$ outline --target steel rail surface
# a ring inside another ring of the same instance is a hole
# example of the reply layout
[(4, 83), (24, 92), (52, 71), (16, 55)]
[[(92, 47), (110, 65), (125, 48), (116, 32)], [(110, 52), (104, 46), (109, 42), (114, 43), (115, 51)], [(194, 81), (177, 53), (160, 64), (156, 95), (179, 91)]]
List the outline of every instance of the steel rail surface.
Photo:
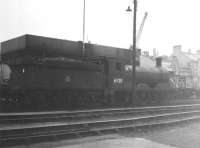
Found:
[(182, 110), (186, 110), (188, 108), (194, 109), (200, 107), (200, 104), (192, 104), (190, 105), (185, 105), (165, 106), (148, 107), (138, 108), (122, 108), (116, 109), (96, 110), (78, 111), (70, 112), (66, 112), (62, 111), (58, 112), (59, 111), (53, 112), (44, 112), (34, 113), (36, 112), (30, 113), (16, 113), (0, 114), (0, 123), (12, 122), (17, 121), (22, 121), (20, 122), (39, 120), (37, 121), (43, 122), (48, 119), (49, 120), (59, 119), (63, 120), (64, 119), (68, 119), (86, 117), (91, 116), (89, 117), (105, 116), (109, 116), (109, 115), (113, 116), (113, 115), (138, 113), (153, 112), (169, 110), (170, 108), (170, 111), (174, 110), (178, 110), (178, 109)]
[[(31, 125), (27, 124), (20, 127), (15, 127), (0, 128), (0, 145), (7, 145), (11, 144), (15, 145), (19, 142), (24, 142), (27, 140), (31, 141), (33, 140), (42, 141), (42, 139), (46, 139), (47, 141), (53, 137), (66, 136), (75, 135), (75, 137), (80, 134), (87, 133), (96, 133), (108, 131), (114, 131), (118, 129), (131, 128), (150, 126), (165, 124), (171, 124), (173, 123), (200, 119), (200, 104), (195, 104), (191, 105), (165, 106), (140, 108), (116, 109), (107, 110), (106, 114), (102, 110), (93, 112), (85, 111), (89, 113), (87, 115), (84, 111), (79, 112), (78, 110), (75, 114), (78, 117), (87, 117), (88, 119), (83, 118), (79, 121), (63, 122), (48, 123), (43, 125), (39, 125), (33, 124)], [(139, 114), (136, 116), (134, 116), (134, 113), (146, 113), (144, 114)], [(96, 118), (89, 118), (88, 117), (94, 116), (95, 114)], [(104, 118), (100, 117), (104, 114)], [(56, 115), (60, 115), (57, 112)], [(81, 112), (81, 115), (77, 114)], [(98, 116), (97, 112), (100, 114)]]
[[(200, 118), (200, 111), (192, 111), (188, 112), (184, 112), (167, 114), (163, 114), (152, 116), (141, 117), (135, 118), (122, 119), (114, 120), (105, 120), (93, 122), (85, 122), (73, 124), (61, 124), (52, 126), (52, 125), (40, 127), (32, 128), (25, 128), (19, 129), (18, 133), (13, 132), (5, 134), (6, 130), (4, 130), (4, 134), (0, 134), (0, 141), (6, 141), (11, 140), (24, 139), (32, 137), (38, 137), (38, 139), (41, 135), (43, 137), (44, 135), (49, 136), (56, 133), (57, 135), (62, 134), (65, 132), (65, 134), (69, 134), (83, 132), (88, 132), (105, 130), (122, 128), (129, 127), (141, 126), (149, 124), (149, 123), (153, 124), (161, 123), (159, 122), (165, 123), (181, 120), (195, 119)], [(37, 132), (33, 132), (33, 129), (41, 129)], [(3, 130), (0, 131), (1, 133)], [(7, 132), (9, 131), (8, 129)]]

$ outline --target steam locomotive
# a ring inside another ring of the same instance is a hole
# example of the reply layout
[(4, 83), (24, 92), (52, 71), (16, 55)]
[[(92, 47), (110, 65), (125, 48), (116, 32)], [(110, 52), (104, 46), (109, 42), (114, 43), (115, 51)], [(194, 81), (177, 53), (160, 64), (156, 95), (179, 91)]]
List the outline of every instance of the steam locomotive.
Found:
[[(53, 109), (64, 109), (91, 108), (111, 106), (118, 106), (141, 105), (161, 102), (166, 99), (172, 98), (173, 95), (177, 95), (177, 91), (169, 87), (169, 73), (161, 65), (161, 59), (157, 60), (157, 67), (149, 68), (145, 68), (138, 65), (136, 67), (136, 98), (131, 98), (132, 66), (132, 51), (125, 49), (105, 46), (87, 43), (85, 45), (85, 52), (82, 54), (82, 42), (77, 42), (31, 35), (24, 35), (1, 43), (2, 50), (1, 59), (1, 73), (0, 100), (1, 110), (16, 109), (32, 110)], [(137, 59), (139, 58), (139, 54), (137, 54)]]

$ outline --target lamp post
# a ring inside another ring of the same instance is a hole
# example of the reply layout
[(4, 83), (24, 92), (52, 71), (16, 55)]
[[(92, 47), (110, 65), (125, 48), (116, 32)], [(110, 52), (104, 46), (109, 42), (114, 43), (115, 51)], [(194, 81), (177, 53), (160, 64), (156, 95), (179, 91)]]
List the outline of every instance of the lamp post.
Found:
[(133, 100), (136, 99), (136, 22), (137, 6), (137, 0), (135, 0), (133, 1), (134, 7), (132, 11), (129, 5), (128, 8), (126, 11), (130, 12), (133, 11), (133, 45), (132, 60), (132, 91), (131, 89), (132, 93), (132, 98), (131, 102), (133, 103)]

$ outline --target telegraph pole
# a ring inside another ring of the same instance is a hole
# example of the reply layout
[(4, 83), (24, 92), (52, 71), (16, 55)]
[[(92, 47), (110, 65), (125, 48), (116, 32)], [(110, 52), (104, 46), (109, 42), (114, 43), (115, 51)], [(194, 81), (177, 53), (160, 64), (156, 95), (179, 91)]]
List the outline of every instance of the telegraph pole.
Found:
[(1, 42), (0, 45), (0, 77), (1, 75), (0, 79), (1, 84), (2, 82), (1, 81), (3, 81), (3, 68), (2, 61), (2, 57), (1, 52), (2, 54), (1, 49)]
[(134, 0), (134, 4), (133, 19), (133, 51), (132, 68), (133, 66), (132, 70), (133, 68), (132, 75), (132, 99), (136, 99), (136, 21), (137, 5), (137, 0)]
[(83, 38), (82, 51), (82, 56), (86, 55), (85, 54), (85, 0), (84, 0), (83, 9)]
[(132, 93), (132, 103), (134, 103), (134, 101), (136, 98), (136, 22), (137, 6), (137, 0), (134, 0), (133, 2), (134, 6), (133, 10), (131, 10), (130, 5), (126, 11), (133, 11), (133, 44), (132, 59), (132, 91), (131, 89)]

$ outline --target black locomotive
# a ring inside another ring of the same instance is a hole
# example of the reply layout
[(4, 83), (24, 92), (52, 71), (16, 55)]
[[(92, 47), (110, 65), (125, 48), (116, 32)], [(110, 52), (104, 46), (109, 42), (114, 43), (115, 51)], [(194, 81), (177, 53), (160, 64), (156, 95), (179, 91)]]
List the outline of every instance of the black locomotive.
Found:
[(89, 107), (94, 108), (98, 107), (138, 105), (145, 104), (149, 104), (155, 102), (159, 103), (166, 99), (172, 98), (173, 95), (177, 95), (177, 91), (169, 87), (169, 74), (159, 63), (157, 67), (151, 68), (146, 68), (139, 66), (136, 67), (137, 98), (131, 99), (131, 73), (132, 69), (131, 65), (132, 61), (132, 51), (130, 50), (86, 43), (84, 56), (82, 52), (82, 42), (77, 42), (30, 35), (25, 35), (20, 37), (9, 40), (2, 43), (2, 62), (5, 68), (7, 65), (7, 77), (1, 78), (0, 103), (2, 110), (9, 109), (39, 110), (44, 109), (73, 109)]

